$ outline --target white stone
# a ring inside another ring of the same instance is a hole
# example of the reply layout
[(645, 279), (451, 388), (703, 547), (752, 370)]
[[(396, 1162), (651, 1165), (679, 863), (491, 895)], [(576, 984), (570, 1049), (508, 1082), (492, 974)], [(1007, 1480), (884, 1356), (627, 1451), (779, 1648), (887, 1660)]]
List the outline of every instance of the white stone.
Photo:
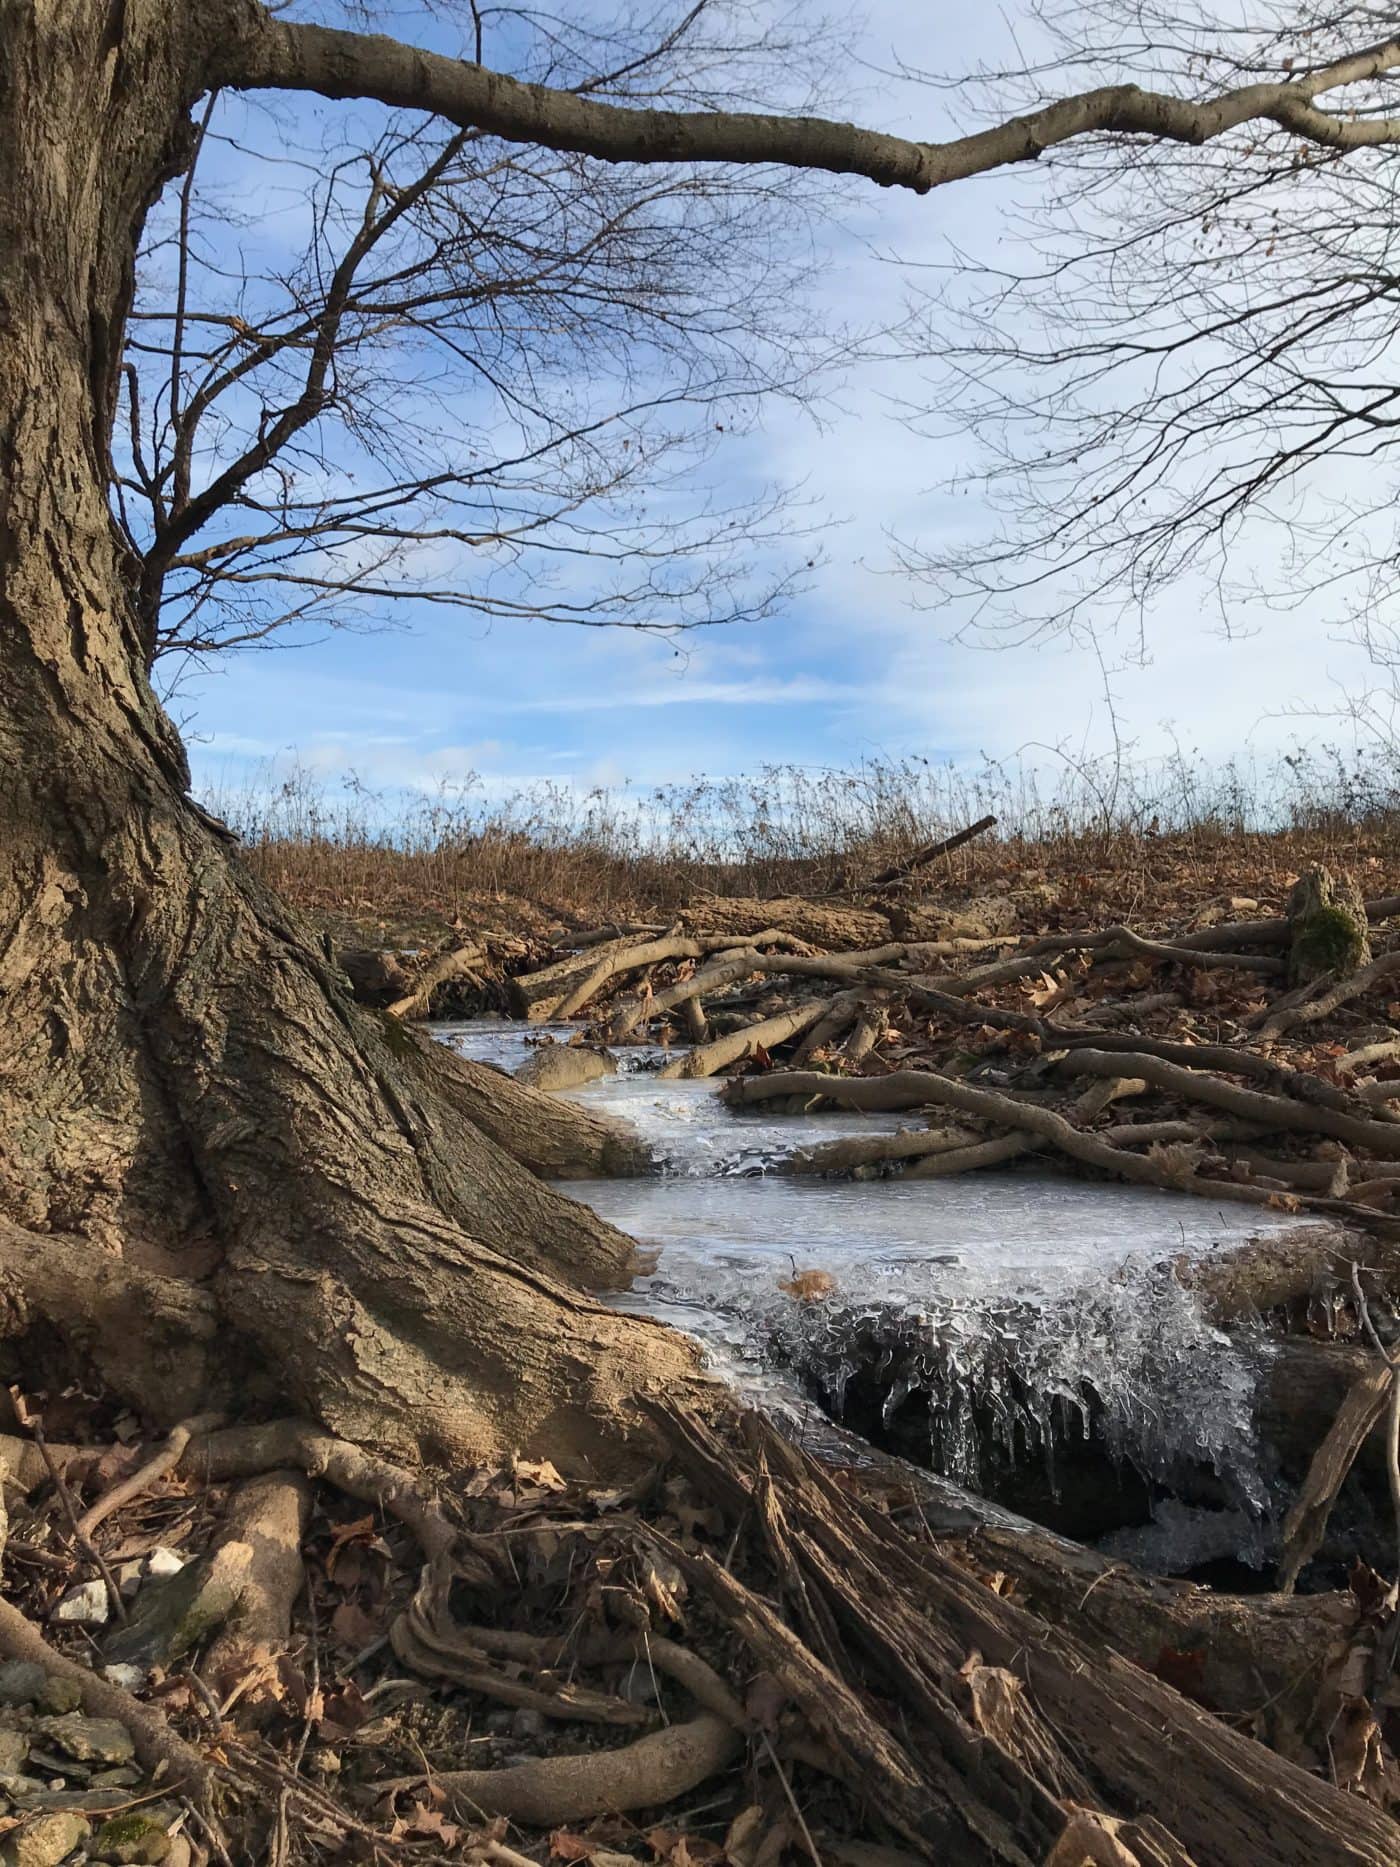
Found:
[(186, 1565), (186, 1559), (174, 1550), (164, 1546), (156, 1546), (145, 1559), (144, 1574), (146, 1580), (167, 1578), (179, 1573)]
[(66, 1594), (53, 1610), (51, 1617), (55, 1621), (88, 1625), (104, 1625), (110, 1616), (110, 1600), (105, 1582), (99, 1578), (83, 1584)]

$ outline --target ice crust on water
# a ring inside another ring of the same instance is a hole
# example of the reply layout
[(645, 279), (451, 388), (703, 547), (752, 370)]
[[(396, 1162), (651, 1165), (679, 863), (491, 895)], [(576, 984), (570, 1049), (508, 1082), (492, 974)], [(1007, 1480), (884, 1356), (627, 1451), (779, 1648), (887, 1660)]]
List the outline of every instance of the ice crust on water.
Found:
[[(915, 1393), (929, 1395), (934, 1468), (976, 1490), (988, 1454), (1053, 1463), (1056, 1447), (1093, 1429), (1110, 1453), (1166, 1486), (1183, 1464), (1214, 1468), (1246, 1524), (1265, 1507), (1267, 1492), (1254, 1446), (1253, 1395), (1257, 1364), (1209, 1325), (1162, 1262), (1177, 1252), (1203, 1251), (1287, 1221), (1184, 1196), (1022, 1172), (928, 1181), (810, 1182), (765, 1174), (774, 1158), (821, 1140), (920, 1126), (916, 1115), (734, 1115), (717, 1101), (714, 1083), (661, 1080), (654, 1069), (667, 1052), (620, 1051), (620, 1072), (575, 1092), (579, 1101), (627, 1119), (651, 1142), (664, 1171), (640, 1180), (572, 1183), (566, 1190), (661, 1253), (658, 1270), (620, 1300), (694, 1333), (726, 1372), (761, 1398), (803, 1386), (817, 1389), (837, 1414), (856, 1369), (877, 1375), (888, 1417)], [(464, 1053), (514, 1070), (528, 1053), (526, 1025), (480, 1020), (437, 1033)], [(798, 1268), (828, 1271), (837, 1289), (824, 1303), (798, 1303), (778, 1287)]]

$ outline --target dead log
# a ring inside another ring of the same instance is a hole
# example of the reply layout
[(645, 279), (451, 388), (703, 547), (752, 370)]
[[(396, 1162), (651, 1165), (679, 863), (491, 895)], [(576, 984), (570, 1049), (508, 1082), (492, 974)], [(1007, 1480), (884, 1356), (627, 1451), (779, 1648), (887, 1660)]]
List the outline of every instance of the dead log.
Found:
[(828, 905), (795, 895), (768, 899), (708, 896), (682, 911), (681, 919), (684, 929), (705, 929), (732, 936), (725, 944), (734, 945), (751, 940), (758, 930), (773, 926), (815, 947), (831, 950), (862, 949), (879, 945), (889, 939), (889, 924), (883, 913), (867, 909)]
[[(728, 1495), (768, 1542), (774, 1578), (808, 1637), (801, 1660), (791, 1652), (791, 1630), (775, 1628), (773, 1611), (716, 1562), (668, 1546), (668, 1554), (803, 1708), (837, 1755), (844, 1755), (887, 1815), (941, 1859), (972, 1863), (1042, 1863), (1065, 1827), (1064, 1802), (1155, 1819), (1172, 1845), (1199, 1867), (1237, 1867), (1255, 1861), (1277, 1867), (1392, 1867), (1400, 1847), (1400, 1827), (1388, 1816), (1211, 1716), (1143, 1667), (1084, 1642), (986, 1585), (933, 1540), (909, 1535), (883, 1511), (848, 1492), (756, 1415), (745, 1428), (760, 1463), (753, 1475), (697, 1423), (675, 1424), (672, 1436), (708, 1495)], [(872, 1695), (898, 1704), (907, 1745), (857, 1751)], [(834, 1632), (829, 1665), (816, 1662), (818, 1621)], [(865, 1688), (853, 1706), (848, 1679)]]
[(1241, 1245), (1175, 1259), (1173, 1267), (1178, 1281), (1197, 1296), (1211, 1321), (1221, 1329), (1249, 1323), (1273, 1311), (1304, 1305), (1325, 1285), (1346, 1283), (1353, 1263), (1394, 1276), (1400, 1271), (1396, 1248), (1363, 1234), (1345, 1232), (1332, 1225), (1300, 1225), (1285, 1231), (1264, 1234)]

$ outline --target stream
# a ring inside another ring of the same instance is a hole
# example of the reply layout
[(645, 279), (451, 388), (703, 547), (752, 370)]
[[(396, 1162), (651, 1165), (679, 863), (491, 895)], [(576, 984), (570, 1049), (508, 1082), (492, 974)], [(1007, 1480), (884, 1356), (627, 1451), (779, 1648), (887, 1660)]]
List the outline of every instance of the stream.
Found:
[[(578, 1101), (626, 1120), (652, 1145), (660, 1171), (640, 1179), (572, 1181), (562, 1187), (655, 1253), (655, 1266), (614, 1302), (665, 1320), (698, 1339), (714, 1367), (764, 1406), (828, 1417), (973, 1493), (1152, 1567), (1174, 1570), (1219, 1559), (1264, 1563), (1271, 1538), (1271, 1475), (1255, 1439), (1254, 1390), (1261, 1364), (1210, 1327), (1164, 1265), (1172, 1256), (1207, 1252), (1292, 1222), (1282, 1216), (1170, 1193), (1077, 1181), (1031, 1169), (924, 1180), (810, 1181), (768, 1174), (773, 1159), (816, 1141), (922, 1125), (917, 1114), (733, 1114), (717, 1101), (717, 1081), (659, 1080), (660, 1050), (638, 1047), (619, 1052), (619, 1073), (570, 1092)], [(541, 1034), (567, 1039), (574, 1030), (483, 1019), (435, 1026), (433, 1035), (465, 1056), (515, 1071)], [(801, 1300), (781, 1286), (807, 1270), (825, 1273), (834, 1286), (819, 1300)]]

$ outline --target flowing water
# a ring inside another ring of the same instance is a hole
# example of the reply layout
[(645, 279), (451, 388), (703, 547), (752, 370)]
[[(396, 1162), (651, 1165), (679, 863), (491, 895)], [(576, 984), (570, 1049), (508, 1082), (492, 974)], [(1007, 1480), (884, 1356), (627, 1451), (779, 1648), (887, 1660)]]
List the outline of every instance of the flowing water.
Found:
[[(621, 1072), (573, 1092), (578, 1101), (628, 1120), (652, 1145), (660, 1171), (643, 1179), (570, 1182), (566, 1189), (656, 1253), (655, 1268), (617, 1301), (690, 1331), (721, 1370), (768, 1405), (819, 1404), (972, 1490), (1005, 1490), (1009, 1471), (1044, 1486), (1057, 1498), (1080, 1450), (1090, 1442), (1139, 1488), (1123, 1507), (1126, 1524), (1172, 1496), (1159, 1541), (1177, 1551), (1207, 1533), (1254, 1557), (1268, 1490), (1253, 1433), (1253, 1392), (1260, 1365), (1208, 1325), (1164, 1265), (1174, 1255), (1203, 1253), (1287, 1222), (1258, 1210), (1023, 1171), (928, 1180), (820, 1181), (790, 1179), (766, 1171), (778, 1157), (819, 1140), (921, 1125), (917, 1115), (735, 1115), (718, 1101), (715, 1082), (661, 1081), (655, 1071), (663, 1053), (639, 1049), (620, 1053)], [(515, 1070), (541, 1028), (481, 1019), (435, 1032), (461, 1054)], [(782, 1287), (802, 1271), (824, 1271), (835, 1286), (821, 1301), (800, 1301)], [(1211, 1505), (1208, 1529), (1180, 1525), (1181, 1492)]]

